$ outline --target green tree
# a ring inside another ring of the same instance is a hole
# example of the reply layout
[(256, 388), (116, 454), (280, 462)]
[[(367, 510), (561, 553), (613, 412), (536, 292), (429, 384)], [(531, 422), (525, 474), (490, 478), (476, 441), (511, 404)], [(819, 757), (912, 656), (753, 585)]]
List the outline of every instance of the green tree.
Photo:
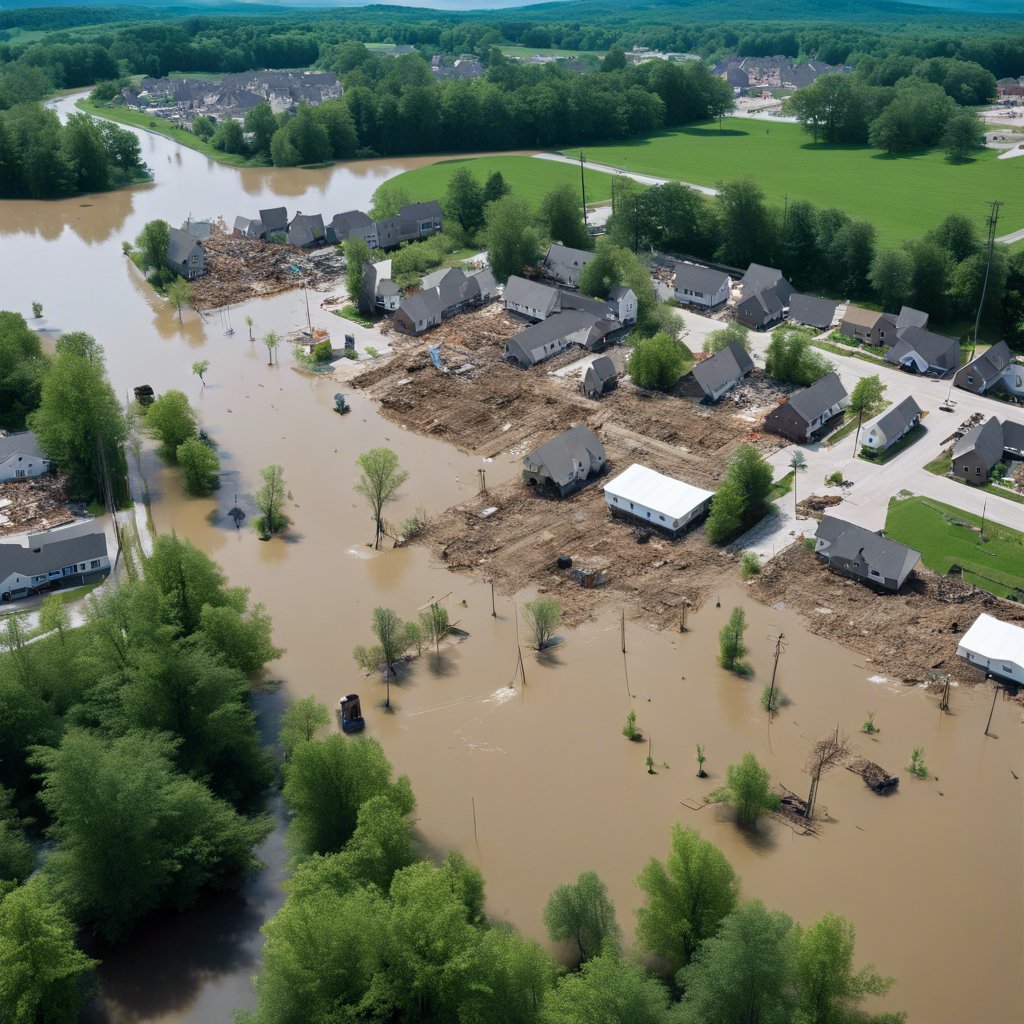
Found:
[[(173, 534), (161, 534), (154, 540), (152, 553), (145, 562), (145, 576), (158, 590), (164, 614), (163, 621), (170, 621), (187, 637), (199, 630), (204, 606), (221, 607), (229, 604), (244, 605), (245, 590), (231, 590), (226, 587), (226, 577), (214, 561), (189, 540)], [(102, 610), (114, 617), (113, 609), (107, 608)], [(132, 591), (128, 595), (133, 598), (136, 592)]]
[(411, 813), (415, 805), (408, 776), (392, 780), (392, 768), (378, 741), (364, 737), (353, 738), (335, 734), (323, 740), (312, 740), (295, 745), (287, 764), (283, 794), (290, 816), (288, 842), (298, 856), (329, 853), (341, 850), (356, 829), (359, 808), (373, 797), (384, 796), (402, 816)]
[(220, 122), (215, 131), (210, 141), (214, 148), (229, 154), (240, 155), (245, 155), (248, 150), (244, 137), (242, 125), (233, 119), (229, 118)]
[(192, 133), (204, 141), (209, 141), (213, 136), (216, 130), (216, 124), (212, 118), (204, 115), (198, 115), (192, 119)]
[(274, 464), (259, 470), (264, 484), (255, 492), (254, 500), (261, 513), (255, 524), (257, 531), (264, 535), (272, 535), (285, 529), (291, 521), (284, 511), (286, 501), (292, 500), (292, 494), (288, 490), (284, 479), (282, 466)]
[(871, 265), (868, 277), (869, 283), (878, 296), (883, 308), (892, 310), (897, 309), (908, 302), (912, 291), (913, 269), (911, 257), (904, 250), (885, 249), (877, 252)]
[(281, 724), (279, 732), (279, 741), (287, 759), (299, 744), (315, 740), (318, 733), (330, 724), (330, 714), (326, 706), (320, 702), (313, 695), (292, 701), (281, 716)]
[(205, 388), (205, 374), (208, 370), (210, 365), (209, 360), (204, 359), (193, 362), (192, 367), (192, 373), (200, 378), (202, 384)]
[(744, 641), (744, 635), (746, 628), (745, 613), (741, 607), (736, 607), (730, 614), (729, 620), (719, 633), (719, 662), (723, 668), (733, 671), (739, 671), (742, 667), (741, 660), (748, 651)]
[(420, 622), (423, 633), (427, 640), (435, 645), (435, 652), (439, 652), (439, 643), (448, 636), (451, 630), (450, 620), (447, 610), (437, 602), (433, 602), (428, 609), (421, 614)]
[(741, 905), (722, 921), (718, 934), (707, 939), (698, 950), (692, 963), (680, 973), (679, 980), (684, 989), (679, 1018), (680, 1024), (736, 1024), (740, 1022), (765, 1022), (793, 1020), (791, 985), (793, 970), (791, 935), (793, 928), (791, 918), (780, 912), (767, 910), (759, 900), (752, 900)]
[(263, 340), (268, 352), (268, 365), (272, 365), (274, 359), (274, 355), (280, 340), (278, 333), (272, 329), (264, 335)]
[(76, 113), (68, 116), (61, 134), (61, 147), (75, 178), (74, 190), (79, 192), (100, 191), (107, 189), (110, 184), (110, 166), (101, 130), (97, 121), (86, 113)]
[(244, 599), (236, 593), (231, 595), (231, 603), (215, 607), (206, 604), (202, 609), (200, 617), (201, 632), (204, 640), (211, 644), (227, 665), (249, 677), (256, 675), (270, 662), (281, 656), (285, 652), (272, 643), (272, 622), (263, 605), (258, 603), (246, 609)]
[(181, 307), (186, 306), (191, 304), (191, 285), (183, 278), (175, 278), (167, 287), (167, 300), (178, 309), (178, 323), (182, 324), (181, 313)]
[(706, 525), (706, 532), (712, 543), (723, 544), (762, 519), (769, 509), (768, 497), (772, 487), (773, 473), (772, 467), (762, 458), (756, 448), (749, 444), (743, 444), (735, 452), (728, 465), (725, 476), (716, 493)]
[(12, 1024), (75, 1024), (84, 1008), (88, 989), (86, 979), (97, 964), (76, 947), (74, 927), (61, 907), (51, 897), (43, 884), (30, 884), (16, 889), (0, 900), (0, 1018)]
[(178, 447), (197, 435), (197, 428), (195, 414), (184, 392), (172, 389), (159, 397), (147, 409), (145, 422), (146, 428), (159, 442), (159, 451), (162, 457), (171, 462), (176, 460)]
[(647, 976), (641, 968), (629, 963), (613, 952), (607, 952), (585, 963), (580, 971), (563, 977), (545, 999), (540, 1014), (540, 1024), (670, 1024), (669, 994), (658, 981)]
[(8, 311), (0, 311), (0, 429), (15, 431), (24, 429), (27, 417), (39, 404), (47, 361), (42, 352), (39, 335), (29, 328), (22, 315)]
[(385, 533), (383, 511), (386, 505), (396, 500), (398, 490), (408, 478), (408, 473), (400, 468), (397, 454), (389, 448), (374, 448), (360, 455), (356, 461), (362, 473), (354, 488), (368, 502), (375, 525), (375, 536), (374, 547), (379, 549), (381, 539)]
[(670, 852), (665, 864), (652, 857), (637, 879), (637, 884), (647, 899), (637, 911), (637, 943), (642, 949), (665, 959), (673, 972), (689, 963), (701, 943), (716, 933), (720, 922), (737, 906), (740, 882), (724, 854), (692, 828), (682, 828), (677, 824), (672, 826)]
[(642, 339), (635, 344), (629, 357), (628, 368), (631, 380), (639, 387), (647, 389), (668, 390), (672, 389), (686, 371), (689, 361), (687, 348), (665, 333), (659, 332), (651, 337)]
[(799, 1020), (808, 1024), (842, 1024), (855, 1019), (860, 1003), (865, 996), (885, 996), (895, 980), (879, 976), (870, 964), (855, 973), (853, 966), (855, 931), (853, 926), (839, 915), (827, 913), (806, 930), (797, 929), (797, 941), (795, 957), (795, 973), (799, 1004)]
[(580, 962), (585, 962), (604, 952), (618, 952), (621, 944), (621, 931), (615, 919), (615, 912), (607, 893), (607, 888), (594, 871), (580, 873), (575, 883), (560, 885), (553, 891), (544, 908), (544, 922), (551, 942), (570, 942), (575, 944)]
[(57, 341), (55, 354), (44, 377), (39, 408), (29, 416), (29, 426), (36, 434), (43, 452), (68, 475), (73, 494), (91, 498), (102, 498), (108, 491), (115, 505), (123, 505), (128, 496), (126, 463), (123, 448), (127, 435), (127, 425), (124, 415), (105, 373), (102, 349), (89, 335), (74, 331)]
[(777, 808), (779, 804), (779, 797), (771, 791), (769, 772), (760, 765), (753, 754), (748, 752), (744, 755), (739, 763), (728, 766), (725, 788), (716, 792), (717, 797), (732, 805), (736, 812), (738, 822), (742, 825), (753, 828), (762, 814)]
[[(24, 829), (12, 804), (13, 792), (0, 786), (0, 901), (9, 889), (24, 882), (30, 875), (35, 865), (36, 856), (33, 848), (26, 837)], [(0, 990), (4, 987), (0, 981)]]
[(172, 767), (176, 743), (157, 733), (136, 732), (111, 740), (72, 728), (57, 749), (37, 748), (34, 760), (42, 772), (41, 800), (54, 821), (48, 831), (59, 847), (47, 862), (47, 877), (64, 899), (109, 940), (121, 939), (138, 919), (162, 906), (180, 909), (192, 904), (203, 886), (235, 876), (256, 866), (253, 849), (273, 828), (268, 817), (243, 818), (201, 784), (177, 774)]
[(395, 184), (385, 183), (374, 192), (372, 205), (369, 215), (376, 220), (384, 219), (398, 215), (401, 208), (412, 203), (412, 199), (407, 190)]
[(540, 207), (540, 216), (548, 237), (567, 246), (585, 250), (591, 248), (592, 244), (583, 221), (581, 197), (575, 188), (567, 183), (551, 190), (543, 197)]
[(610, 48), (601, 62), (600, 70), (606, 72), (621, 70), (626, 69), (626, 58), (624, 50), (620, 47), (614, 46)]
[(459, 167), (449, 180), (443, 205), (446, 215), (459, 223), (468, 236), (472, 236), (483, 226), (484, 220), (483, 208), (484, 204), (483, 191), (479, 183), (467, 167)]
[(168, 268), (169, 226), (165, 220), (156, 219), (146, 223), (136, 240), (136, 246), (141, 255), (141, 261), (144, 269), (158, 273)]
[(557, 629), (561, 623), (562, 615), (561, 603), (556, 599), (548, 597), (539, 597), (524, 605), (524, 610), (526, 622), (534, 649), (541, 652), (552, 643)]
[(806, 334), (796, 329), (783, 327), (773, 332), (765, 353), (765, 368), (769, 375), (781, 382), (800, 385), (806, 387), (814, 383), (833, 369), (833, 365), (812, 346)]
[(483, 192), (483, 202), (486, 204), (502, 198), (511, 192), (510, 186), (508, 185), (500, 171), (495, 171), (489, 175), (484, 185)]
[(346, 160), (355, 156), (358, 145), (357, 131), (345, 100), (335, 99), (326, 101), (313, 108), (313, 118), (326, 132), (329, 145), (329, 155), (336, 160)]
[(488, 204), (485, 210), (485, 223), (484, 236), (492, 271), (498, 280), (503, 281), (512, 275), (521, 274), (524, 268), (535, 266), (540, 258), (538, 232), (533, 228), (531, 212), (525, 200), (518, 195), (509, 194)]
[(716, 354), (735, 342), (740, 343), (749, 354), (751, 347), (748, 329), (734, 321), (724, 327), (710, 332), (705, 339), (703, 351), (709, 354)]
[(252, 151), (269, 158), (272, 139), (277, 130), (278, 126), (269, 103), (263, 102), (247, 112), (244, 123), (245, 131), (253, 133)]
[(346, 262), (346, 284), (350, 302), (355, 303), (359, 302), (362, 284), (364, 265), (370, 261), (371, 255), (368, 243), (362, 237), (353, 237), (344, 241), (344, 251)]
[(643, 334), (653, 334), (660, 326), (656, 311), (657, 304), (649, 271), (639, 257), (627, 248), (615, 245), (603, 238), (598, 243), (594, 258), (587, 263), (580, 276), (580, 291), (584, 294), (606, 299), (612, 289), (621, 285), (628, 286), (637, 297), (637, 331)]
[(66, 633), (71, 627), (71, 616), (62, 594), (54, 593), (44, 598), (39, 611), (39, 626), (43, 633), (57, 632), (62, 644), (66, 641)]
[(354, 649), (353, 656), (358, 665), (368, 671), (374, 671), (383, 665), (387, 687), (385, 707), (390, 709), (390, 680), (395, 665), (404, 655), (411, 645), (412, 638), (404, 623), (393, 610), (379, 607), (374, 609), (372, 619), (372, 630), (378, 644), (368, 647), (360, 645)]
[(721, 262), (734, 267), (745, 267), (750, 263), (763, 259), (765, 254), (775, 251), (776, 245), (776, 228), (762, 190), (753, 178), (745, 177), (720, 184), (717, 208), (720, 224), (720, 244), (715, 257)]
[(864, 416), (871, 415), (880, 410), (883, 400), (883, 396), (887, 388), (877, 374), (861, 378), (851, 391), (849, 410), (857, 415), (858, 419), (854, 445), (854, 453), (858, 450), (859, 435)]
[(946, 251), (953, 262), (959, 264), (973, 256), (982, 254), (983, 248), (976, 226), (970, 218), (960, 213), (951, 213), (934, 229), (928, 233), (927, 238), (938, 243)]

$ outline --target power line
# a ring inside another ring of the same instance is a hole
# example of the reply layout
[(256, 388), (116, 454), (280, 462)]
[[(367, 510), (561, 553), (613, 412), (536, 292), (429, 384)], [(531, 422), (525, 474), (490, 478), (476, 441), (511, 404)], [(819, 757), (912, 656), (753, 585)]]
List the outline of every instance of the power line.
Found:
[(988, 222), (988, 235), (987, 239), (988, 253), (984, 280), (976, 318), (971, 356), (973, 360), (975, 356), (982, 313), (986, 296), (994, 250), (996, 231), (1000, 207), (1004, 204), (1000, 201), (989, 201), (990, 211)]

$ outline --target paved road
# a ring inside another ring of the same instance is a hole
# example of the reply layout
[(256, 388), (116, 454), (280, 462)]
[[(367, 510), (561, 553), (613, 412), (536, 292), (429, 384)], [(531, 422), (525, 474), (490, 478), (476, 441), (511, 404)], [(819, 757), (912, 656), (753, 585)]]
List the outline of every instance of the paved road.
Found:
[[(652, 186), (665, 184), (673, 180), (629, 171), (621, 168), (585, 160), (586, 166), (590, 169), (615, 175), (619, 174), (643, 184)], [(557, 153), (535, 153), (535, 158), (573, 165), (578, 167), (580, 161)], [(691, 183), (681, 182), (689, 187), (708, 196), (716, 196), (720, 193), (716, 189)]]
[[(877, 374), (887, 387), (885, 397), (895, 404), (911, 394), (925, 412), (926, 433), (921, 439), (881, 467), (857, 458), (853, 433), (832, 446), (827, 443), (785, 447), (768, 459), (776, 471), (776, 480), (789, 472), (790, 459), (799, 446), (808, 464), (797, 476), (797, 499), (813, 494), (843, 494), (837, 514), (850, 521), (876, 531), (884, 526), (889, 498), (904, 489), (980, 516), (1019, 530), (1024, 524), (1024, 505), (927, 472), (923, 467), (940, 455), (950, 434), (974, 412), (1024, 421), (1024, 409), (1018, 413), (1012, 406), (954, 389), (955, 413), (944, 413), (939, 408), (950, 392), (950, 383), (913, 375), (855, 358), (829, 355), (849, 393), (860, 378)], [(753, 550), (766, 560), (795, 540), (803, 528), (813, 533), (814, 521), (796, 521), (793, 514), (793, 494), (780, 499), (780, 515), (760, 525), (733, 545), (738, 550)], [(688, 311), (682, 311), (689, 336), (687, 342), (693, 350), (701, 347), (699, 339), (722, 324)], [(755, 362), (762, 365), (770, 334), (750, 333)], [(825, 487), (824, 479), (838, 468), (852, 484), (840, 489)]]
[(1012, 244), (1024, 240), (1024, 229), (1023, 229), (998, 237), (996, 241), (1003, 244)]

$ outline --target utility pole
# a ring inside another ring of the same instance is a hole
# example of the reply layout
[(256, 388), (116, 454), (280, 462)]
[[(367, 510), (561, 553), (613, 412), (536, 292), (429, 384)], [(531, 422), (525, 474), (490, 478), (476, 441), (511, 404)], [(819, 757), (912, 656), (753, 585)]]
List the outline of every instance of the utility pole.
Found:
[(774, 656), (773, 670), (768, 701), (769, 715), (771, 717), (771, 709), (773, 702), (776, 676), (779, 659), (783, 649), (784, 634), (780, 632), (776, 641)]
[(987, 509), (987, 499), (985, 499), (983, 503), (983, 512), (980, 531), (980, 538), (983, 543), (985, 540), (984, 528)]
[(582, 150), (580, 150), (580, 155), (579, 159), (580, 163), (581, 185), (583, 205), (583, 215), (584, 225), (587, 226), (587, 208), (585, 188), (585, 181), (584, 168), (585, 158)]
[(971, 355), (971, 360), (975, 357), (981, 318), (985, 301), (993, 256), (996, 231), (1000, 207), (1004, 204), (1000, 201), (989, 201), (990, 213), (988, 221), (988, 236), (987, 240), (988, 252), (985, 275), (975, 323), (974, 336)]
[(993, 699), (984, 735), (986, 736), (990, 736), (989, 728), (990, 728), (995, 706), (996, 700), (998, 696), (1000, 687), (998, 683), (994, 683), (994, 688)]

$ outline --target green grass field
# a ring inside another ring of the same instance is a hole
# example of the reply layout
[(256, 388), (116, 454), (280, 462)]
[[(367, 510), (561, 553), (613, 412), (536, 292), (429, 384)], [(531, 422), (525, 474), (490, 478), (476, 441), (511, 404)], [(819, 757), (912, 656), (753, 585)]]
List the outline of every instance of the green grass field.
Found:
[(595, 51), (569, 50), (554, 48), (534, 48), (516, 45), (502, 45), (498, 47), (507, 57), (516, 57), (527, 58), (534, 55), (563, 57), (568, 58), (585, 57), (589, 56), (604, 57), (604, 51)]
[(881, 243), (891, 245), (924, 234), (951, 212), (963, 212), (981, 227), (988, 216), (988, 200), (1003, 200), (998, 233), (1005, 234), (1024, 226), (1024, 159), (998, 161), (996, 151), (985, 150), (969, 163), (950, 164), (939, 150), (892, 158), (871, 147), (815, 145), (797, 124), (726, 118), (720, 133), (717, 122), (661, 133), (624, 143), (584, 148), (587, 159), (632, 171), (709, 186), (746, 174), (755, 177), (772, 203), (805, 199), (823, 207), (837, 206), (876, 225)]
[(1024, 580), (1024, 534), (987, 520), (985, 527), (986, 543), (980, 540), (981, 518), (947, 505), (920, 497), (892, 500), (889, 506), (885, 528), (886, 536), (921, 551), (924, 564), (936, 572), (946, 573), (953, 564), (962, 566), (965, 580), (993, 594), (1004, 596), (1021, 587)]
[[(494, 171), (500, 171), (513, 191), (536, 207), (547, 192), (561, 184), (569, 184), (578, 189), (580, 184), (579, 168), (570, 165), (523, 156), (492, 156), (488, 157), (448, 160), (407, 171), (389, 180), (388, 184), (405, 189), (414, 201), (423, 201), (443, 196), (449, 179), (460, 167), (468, 167), (482, 185)], [(587, 169), (585, 177), (587, 203), (610, 200), (612, 175)]]

